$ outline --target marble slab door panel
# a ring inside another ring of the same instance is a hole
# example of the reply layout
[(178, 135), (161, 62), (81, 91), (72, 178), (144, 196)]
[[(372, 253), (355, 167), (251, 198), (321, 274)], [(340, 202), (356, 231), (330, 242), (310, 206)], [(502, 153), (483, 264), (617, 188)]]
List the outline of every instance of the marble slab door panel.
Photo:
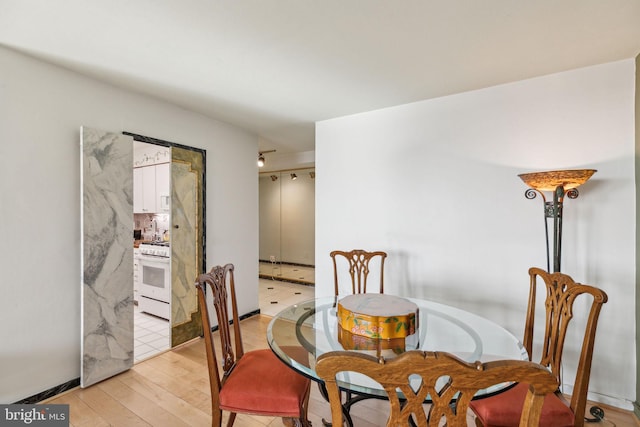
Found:
[(133, 313), (134, 309), (133, 294), (133, 246), (132, 235), (133, 213), (133, 138), (126, 135), (111, 133), (83, 127), (81, 131), (81, 223), (82, 249), (81, 270), (82, 280), (81, 303), (81, 387), (89, 386), (133, 367)]

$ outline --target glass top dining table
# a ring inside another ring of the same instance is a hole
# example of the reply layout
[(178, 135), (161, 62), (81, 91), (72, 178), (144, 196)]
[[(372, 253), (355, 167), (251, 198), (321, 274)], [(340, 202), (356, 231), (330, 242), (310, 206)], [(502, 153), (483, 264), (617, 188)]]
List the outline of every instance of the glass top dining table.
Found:
[[(404, 298), (416, 304), (418, 308), (417, 325), (415, 333), (401, 340), (364, 340), (360, 337), (347, 333), (339, 326), (337, 316), (337, 305), (342, 296), (333, 296), (313, 299), (289, 306), (272, 318), (267, 330), (268, 345), (278, 357), (292, 368), (310, 379), (322, 383), (315, 371), (315, 360), (324, 353), (337, 350), (357, 351), (389, 359), (405, 351), (413, 350), (449, 352), (468, 362), (487, 361), (505, 359), (528, 360), (528, 355), (521, 342), (504, 328), (489, 320), (464, 310), (427, 300), (412, 298)], [(349, 372), (338, 378), (340, 387), (349, 391), (374, 397), (385, 397), (386, 393), (378, 384), (363, 375)], [(499, 384), (478, 392), (476, 396), (496, 393), (510, 384)]]

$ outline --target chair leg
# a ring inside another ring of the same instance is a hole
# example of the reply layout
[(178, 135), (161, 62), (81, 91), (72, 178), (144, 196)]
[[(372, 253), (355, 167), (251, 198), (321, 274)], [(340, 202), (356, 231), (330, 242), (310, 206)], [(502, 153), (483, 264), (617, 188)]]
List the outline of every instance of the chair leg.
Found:
[(222, 412), (221, 410), (217, 410), (213, 407), (212, 414), (212, 427), (221, 427), (222, 423)]
[(310, 395), (310, 387), (311, 385), (310, 382), (306, 389), (306, 393), (300, 410), (300, 418), (296, 420), (296, 425), (303, 427), (311, 427), (312, 423), (308, 418), (308, 411)]
[(227, 427), (232, 427), (233, 425), (237, 414), (234, 412), (230, 412), (229, 414), (229, 418), (227, 423)]

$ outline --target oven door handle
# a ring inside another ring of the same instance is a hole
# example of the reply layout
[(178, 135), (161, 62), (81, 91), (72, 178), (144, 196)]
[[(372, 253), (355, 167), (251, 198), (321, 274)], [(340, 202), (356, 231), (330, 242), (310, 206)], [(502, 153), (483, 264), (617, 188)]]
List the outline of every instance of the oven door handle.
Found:
[(169, 257), (158, 256), (148, 255), (138, 255), (139, 260), (142, 261), (148, 261), (160, 263), (169, 263), (170, 259)]

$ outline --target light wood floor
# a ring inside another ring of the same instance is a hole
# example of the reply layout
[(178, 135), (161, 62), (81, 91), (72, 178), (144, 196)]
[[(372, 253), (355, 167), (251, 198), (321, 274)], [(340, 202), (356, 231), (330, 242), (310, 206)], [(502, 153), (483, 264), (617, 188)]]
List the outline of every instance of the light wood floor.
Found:
[[(48, 400), (47, 404), (70, 404), (70, 425), (74, 427), (97, 426), (165, 426), (169, 427), (190, 426), (211, 426), (211, 407), (206, 359), (203, 340), (198, 339), (135, 365), (131, 370), (85, 389), (77, 388)], [(357, 403), (352, 409), (355, 427), (384, 426), (386, 419), (386, 402), (373, 399)], [(242, 321), (245, 349), (266, 348), (266, 329), (271, 317), (259, 315)], [(317, 385), (312, 384), (309, 411), (309, 418), (314, 426), (322, 427), (322, 418), (330, 419), (329, 406), (320, 395)], [(601, 405), (605, 411), (605, 421), (592, 426), (640, 427), (632, 413)], [(238, 415), (234, 427), (283, 426), (281, 419)], [(474, 426), (472, 416), (469, 416), (469, 426)]]

